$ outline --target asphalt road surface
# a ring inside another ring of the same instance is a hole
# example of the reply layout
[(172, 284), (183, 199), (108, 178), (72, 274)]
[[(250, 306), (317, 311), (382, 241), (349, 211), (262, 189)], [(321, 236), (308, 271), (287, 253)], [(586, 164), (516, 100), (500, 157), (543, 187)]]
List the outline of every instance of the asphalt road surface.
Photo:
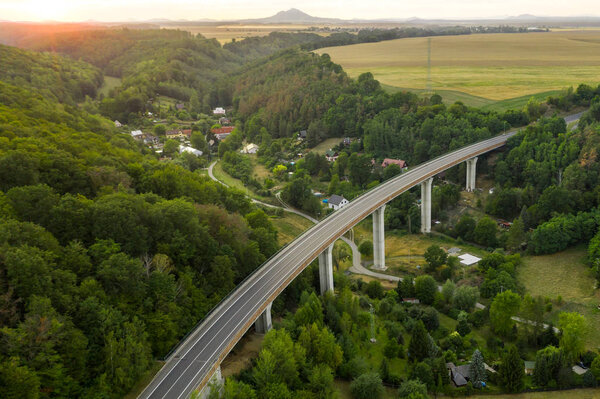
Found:
[[(427, 179), (470, 158), (486, 153), (504, 145), (507, 139), (518, 132), (513, 131), (470, 145), (417, 166), (407, 172), (387, 181), (362, 195), (311, 228), (276, 254), (226, 297), (178, 347), (152, 381), (138, 398), (162, 398), (175, 399), (186, 398), (199, 386), (205, 385), (216, 368), (271, 301), (313, 260), (325, 249), (352, 227), (385, 203)], [(576, 120), (570, 115), (569, 122)]]

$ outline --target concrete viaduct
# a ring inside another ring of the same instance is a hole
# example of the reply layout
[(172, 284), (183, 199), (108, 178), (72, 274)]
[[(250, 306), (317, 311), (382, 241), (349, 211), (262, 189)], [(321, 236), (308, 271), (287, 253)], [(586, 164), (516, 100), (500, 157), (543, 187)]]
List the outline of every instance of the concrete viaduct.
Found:
[(461, 163), (466, 162), (466, 191), (475, 190), (477, 156), (494, 150), (505, 145), (507, 140), (518, 132), (509, 132), (462, 148), (419, 165), (406, 172), (383, 183), (352, 201), (346, 206), (330, 215), (283, 248), (240, 284), (212, 310), (178, 346), (167, 359), (165, 364), (139, 397), (143, 399), (158, 398), (180, 399), (189, 397), (194, 390), (201, 388), (204, 397), (210, 386), (211, 379), (220, 379), (220, 364), (253, 323), (258, 333), (266, 333), (271, 327), (271, 304), (278, 294), (309, 264), (318, 257), (321, 294), (333, 288), (332, 248), (334, 242), (355, 225), (369, 215), (373, 215), (374, 268), (385, 270), (385, 254), (384, 219), (385, 204), (402, 193), (417, 185), (421, 186), (421, 233), (431, 232), (431, 198), (433, 177), (439, 173)]

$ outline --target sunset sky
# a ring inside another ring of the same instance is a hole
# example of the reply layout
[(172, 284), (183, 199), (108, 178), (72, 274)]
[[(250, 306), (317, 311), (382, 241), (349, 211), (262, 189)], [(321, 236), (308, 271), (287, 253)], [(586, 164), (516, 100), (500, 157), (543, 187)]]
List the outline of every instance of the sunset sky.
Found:
[(313, 16), (350, 19), (405, 18), (417, 16), (423, 18), (465, 18), (513, 16), (527, 13), (542, 16), (600, 16), (600, 6), (597, 0), (500, 0), (380, 0), (376, 2), (360, 0), (304, 0), (300, 2), (291, 0), (108, 0), (0, 0), (0, 20), (43, 21), (48, 20), (71, 21), (83, 21), (87, 20), (110, 21), (144, 20), (158, 18), (195, 20), (206, 18), (219, 20), (267, 17), (279, 11), (295, 7)]

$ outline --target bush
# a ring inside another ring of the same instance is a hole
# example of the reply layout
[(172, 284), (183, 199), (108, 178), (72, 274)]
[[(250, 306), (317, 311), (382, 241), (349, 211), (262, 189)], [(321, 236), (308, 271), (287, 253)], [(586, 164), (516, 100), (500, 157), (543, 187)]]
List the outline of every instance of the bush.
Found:
[(369, 257), (370, 256), (372, 256), (373, 252), (373, 243), (369, 240), (365, 240), (360, 243), (360, 244), (358, 248), (361, 255)]
[(350, 384), (350, 389), (353, 399), (381, 399), (384, 393), (384, 389), (382, 381), (378, 374), (370, 372), (372, 373), (366, 373), (361, 375)]
[(384, 294), (384, 292), (383, 287), (379, 281), (373, 280), (368, 283), (365, 289), (365, 293), (370, 297), (374, 299), (378, 299), (383, 298)]

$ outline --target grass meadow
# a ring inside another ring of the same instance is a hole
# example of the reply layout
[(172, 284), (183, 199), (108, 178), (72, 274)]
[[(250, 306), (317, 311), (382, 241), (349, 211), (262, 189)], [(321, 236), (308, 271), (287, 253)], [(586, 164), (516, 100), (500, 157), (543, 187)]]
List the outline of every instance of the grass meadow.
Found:
[[(553, 255), (525, 257), (523, 266), (519, 270), (519, 279), (528, 293), (534, 296), (550, 297), (553, 301), (553, 310), (550, 317), (556, 325), (558, 318), (558, 314), (563, 311), (572, 312), (578, 312), (584, 315), (589, 324), (589, 333), (586, 339), (586, 345), (589, 349), (598, 350), (600, 346), (600, 311), (596, 308), (600, 302), (600, 292), (594, 289), (595, 281), (586, 262), (586, 246), (578, 246)], [(563, 303), (558, 304), (556, 299), (560, 295)]]
[(101, 86), (99, 90), (99, 94), (103, 94), (104, 96), (108, 96), (110, 91), (111, 90), (121, 85), (121, 79), (117, 77), (105, 76), (104, 77), (104, 82), (102, 86)]
[[(600, 30), (584, 30), (562, 30), (543, 33), (493, 34), (478, 34), (459, 36), (443, 36), (431, 38), (431, 67), (432, 89), (444, 96), (465, 102), (470, 105), (494, 108), (495, 103), (501, 109), (524, 104), (531, 95), (542, 93), (544, 97), (559, 90), (582, 83), (600, 84)], [(318, 53), (328, 53), (334, 62), (341, 64), (351, 77), (355, 77), (364, 72), (371, 72), (383, 85), (404, 89), (425, 89), (427, 84), (427, 54), (428, 38), (409, 38), (320, 49)]]

